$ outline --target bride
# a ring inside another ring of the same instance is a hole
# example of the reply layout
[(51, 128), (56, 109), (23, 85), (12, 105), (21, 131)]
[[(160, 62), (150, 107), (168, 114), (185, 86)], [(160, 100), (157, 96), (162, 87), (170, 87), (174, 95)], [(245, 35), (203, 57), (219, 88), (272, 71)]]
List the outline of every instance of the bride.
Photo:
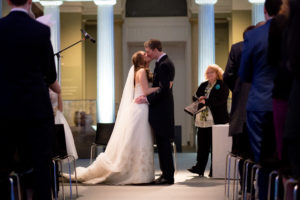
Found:
[[(132, 59), (133, 65), (130, 70), (127, 79), (123, 92), (121, 101), (114, 129), (108, 144), (104, 153), (101, 153), (91, 165), (86, 168), (80, 167), (76, 167), (77, 177), (78, 181), (89, 184), (96, 184), (102, 182), (109, 184), (134, 184), (149, 183), (154, 180), (153, 138), (148, 120), (148, 104), (138, 104), (134, 103), (134, 99), (142, 95), (148, 95), (151, 93), (155, 92), (160, 88), (149, 88), (148, 83), (151, 79), (150, 71), (148, 67), (150, 60), (143, 51), (139, 51), (133, 54)], [(62, 175), (66, 178), (70, 177), (66, 174)], [(73, 174), (71, 179), (75, 178)]]

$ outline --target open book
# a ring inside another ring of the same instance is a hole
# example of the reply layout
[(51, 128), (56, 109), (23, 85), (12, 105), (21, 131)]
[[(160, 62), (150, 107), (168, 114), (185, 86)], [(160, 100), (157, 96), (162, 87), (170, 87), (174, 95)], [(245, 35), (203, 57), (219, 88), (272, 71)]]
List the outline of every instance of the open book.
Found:
[[(194, 116), (201, 111), (204, 106), (205, 105), (201, 103), (197, 100), (195, 101), (189, 105), (184, 108), (184, 111), (193, 116)], [(199, 98), (195, 96), (197, 99)], [(199, 105), (200, 104), (202, 105)]]

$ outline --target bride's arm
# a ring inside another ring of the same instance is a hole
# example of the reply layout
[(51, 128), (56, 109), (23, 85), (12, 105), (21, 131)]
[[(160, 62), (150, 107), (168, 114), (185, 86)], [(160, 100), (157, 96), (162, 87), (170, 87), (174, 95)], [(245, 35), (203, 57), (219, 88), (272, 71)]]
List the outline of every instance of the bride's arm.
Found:
[(146, 71), (144, 69), (140, 69), (137, 73), (138, 73), (137, 75), (143, 91), (144, 95), (146, 95), (146, 96), (152, 93), (157, 91), (160, 88), (158, 87), (153, 87), (155, 88), (149, 87), (148, 82)]

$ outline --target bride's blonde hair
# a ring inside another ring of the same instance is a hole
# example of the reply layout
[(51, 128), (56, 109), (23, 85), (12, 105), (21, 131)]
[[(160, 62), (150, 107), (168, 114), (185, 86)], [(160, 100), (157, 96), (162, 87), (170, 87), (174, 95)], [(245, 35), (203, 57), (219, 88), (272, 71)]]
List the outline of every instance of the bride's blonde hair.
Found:
[(134, 66), (134, 72), (136, 73), (139, 69), (144, 68), (146, 72), (148, 81), (151, 82), (152, 80), (152, 75), (150, 71), (150, 69), (145, 67), (146, 61), (145, 63), (144, 56), (145, 52), (143, 51), (138, 51), (134, 53), (132, 57), (132, 62)]

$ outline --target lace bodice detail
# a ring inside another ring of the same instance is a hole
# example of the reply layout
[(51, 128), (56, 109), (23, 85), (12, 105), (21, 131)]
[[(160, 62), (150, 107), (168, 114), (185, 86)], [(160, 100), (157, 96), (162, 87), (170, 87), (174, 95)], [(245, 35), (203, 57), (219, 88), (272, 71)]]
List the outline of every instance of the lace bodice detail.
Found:
[(140, 83), (139, 83), (135, 85), (135, 89), (134, 98), (136, 98), (142, 95), (144, 95), (142, 88)]

